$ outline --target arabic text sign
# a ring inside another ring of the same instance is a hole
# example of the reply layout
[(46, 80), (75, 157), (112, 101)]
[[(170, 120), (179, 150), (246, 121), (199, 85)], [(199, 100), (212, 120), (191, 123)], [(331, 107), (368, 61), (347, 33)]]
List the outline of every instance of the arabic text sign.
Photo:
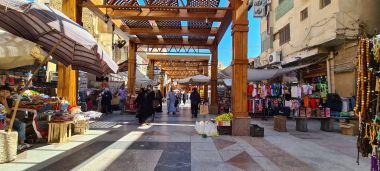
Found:
[(266, 15), (266, 11), (265, 9), (267, 2), (267, 0), (254, 0), (253, 3), (253, 7), (254, 7), (253, 9), (254, 17), (264, 17)]

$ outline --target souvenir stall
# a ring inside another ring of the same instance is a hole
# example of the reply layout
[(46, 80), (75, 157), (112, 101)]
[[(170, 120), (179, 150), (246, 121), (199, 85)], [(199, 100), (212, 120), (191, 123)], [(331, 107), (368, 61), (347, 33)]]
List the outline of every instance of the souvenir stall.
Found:
[(219, 86), (217, 87), (218, 93), (218, 103), (219, 113), (227, 113), (231, 111), (231, 87), (225, 86)]
[(248, 102), (248, 106), (249, 112), (253, 114), (253, 116), (260, 114), (264, 116), (282, 115), (287, 116), (293, 116), (298, 115), (298, 110), (300, 106), (300, 94), (297, 93), (303, 93), (297, 83), (273, 83), (271, 84), (266, 81), (264, 81), (260, 83), (250, 83), (247, 87), (248, 96), (249, 96)]
[(371, 39), (363, 38), (359, 41), (357, 61), (356, 63), (357, 67), (356, 74), (357, 75), (356, 98), (357, 103), (355, 104), (354, 113), (359, 119), (359, 134), (357, 142), (358, 150), (358, 165), (359, 163), (359, 151), (363, 157), (371, 157), (371, 171), (380, 171), (379, 149), (380, 135), (380, 113), (379, 109), (380, 103), (380, 77), (379, 73), (380, 59), (380, 36), (376, 37)]
[[(321, 125), (320, 129), (323, 131), (334, 131), (334, 125), (335, 121), (340, 120), (341, 130), (346, 130), (344, 125), (348, 122), (353, 123), (357, 126), (356, 118), (353, 115), (352, 110), (354, 101), (353, 98), (342, 98), (337, 94), (331, 93), (330, 95), (328, 92), (328, 88), (326, 62), (319, 62), (311, 65), (298, 71), (300, 75), (302, 84), (298, 85), (296, 89), (300, 89), (301, 94), (300, 94), (299, 98), (301, 98), (299, 111), (295, 113), (294, 118), (296, 121), (296, 131), (308, 132), (307, 121), (310, 119), (317, 119), (321, 121)], [(357, 135), (357, 133), (353, 132), (348, 135)], [(343, 106), (342, 101), (345, 101)], [(291, 89), (296, 88), (292, 87)]]
[[(14, 111), (8, 110), (9, 123), (7, 131), (0, 131), (0, 163), (13, 161), (17, 155), (17, 132), (12, 131), (17, 112), (33, 112), (33, 123), (39, 117), (41, 113), (49, 115), (47, 119), (48, 126), (47, 135), (49, 143), (60, 143), (65, 142), (71, 137), (71, 124), (86, 119), (86, 114), (82, 113), (78, 107), (74, 104), (70, 105), (63, 99), (47, 95), (37, 91), (28, 91), (28, 87), (33, 85), (33, 81), (40, 75), (39, 71), (52, 58), (66, 66), (70, 66), (69, 69), (72, 72), (71, 68), (100, 75), (116, 72), (118, 68), (116, 63), (104, 52), (103, 48), (99, 46), (93, 36), (66, 16), (54, 9), (48, 7), (44, 5), (21, 1), (14, 3), (0, 1), (0, 20), (7, 21), (6, 25), (0, 25), (3, 29), (28, 40), (38, 44), (43, 51), (50, 52), (43, 55), (43, 61), (39, 61), (32, 63), (39, 65), (28, 76), (26, 83), (18, 85), (13, 88), (14, 93), (9, 93), (10, 88), (2, 86), (1, 97), (3, 99), (13, 100), (14, 104), (7, 105)], [(43, 131), (37, 130), (41, 127), (35, 127), (37, 136), (43, 136)], [(7, 54), (6, 57), (10, 56), (11, 63), (15, 63), (16, 58), (12, 55)], [(27, 4), (28, 8), (19, 8)], [(67, 52), (67, 48), (75, 50)], [(9, 103), (2, 100), (3, 105)], [(9, 79), (8, 81), (13, 82), (13, 77)], [(19, 18), (17, 20), (9, 18), (13, 17)], [(66, 22), (56, 22), (57, 20)], [(12, 68), (4, 68), (8, 70)]]

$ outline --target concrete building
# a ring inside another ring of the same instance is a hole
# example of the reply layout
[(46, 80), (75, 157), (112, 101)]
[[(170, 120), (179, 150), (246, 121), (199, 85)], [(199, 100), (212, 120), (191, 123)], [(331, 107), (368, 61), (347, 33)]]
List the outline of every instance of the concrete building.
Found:
[(357, 42), (359, 36), (364, 35), (371, 36), (376, 34), (380, 28), (380, 24), (378, 8), (380, 5), (380, 1), (374, 0), (268, 0), (267, 11), (267, 15), (261, 18), (261, 41), (262, 47), (260, 57), (255, 62), (256, 67), (288, 66), (314, 62), (319, 63), (316, 67), (316, 71), (301, 73), (301, 83), (303, 74), (309, 75), (309, 77), (318, 76), (325, 74), (328, 81), (329, 92), (335, 92), (345, 97), (354, 95), (355, 80), (354, 69), (354, 61), (356, 56)]

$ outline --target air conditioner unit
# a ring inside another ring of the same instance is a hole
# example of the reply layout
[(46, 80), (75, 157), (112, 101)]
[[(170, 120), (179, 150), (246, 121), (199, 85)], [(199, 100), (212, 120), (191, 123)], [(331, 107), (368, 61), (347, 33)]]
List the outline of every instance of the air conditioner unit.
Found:
[(269, 62), (269, 64), (271, 64), (280, 63), (281, 61), (281, 52), (279, 51), (275, 52), (274, 52), (270, 54), (268, 58)]

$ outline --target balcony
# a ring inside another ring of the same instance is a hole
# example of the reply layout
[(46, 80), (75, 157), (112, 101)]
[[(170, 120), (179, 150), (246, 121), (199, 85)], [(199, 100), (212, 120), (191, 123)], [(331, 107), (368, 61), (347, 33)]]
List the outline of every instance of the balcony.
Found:
[(294, 7), (294, 3), (293, 0), (283, 0), (276, 9), (276, 20), (277, 20), (283, 16)]

